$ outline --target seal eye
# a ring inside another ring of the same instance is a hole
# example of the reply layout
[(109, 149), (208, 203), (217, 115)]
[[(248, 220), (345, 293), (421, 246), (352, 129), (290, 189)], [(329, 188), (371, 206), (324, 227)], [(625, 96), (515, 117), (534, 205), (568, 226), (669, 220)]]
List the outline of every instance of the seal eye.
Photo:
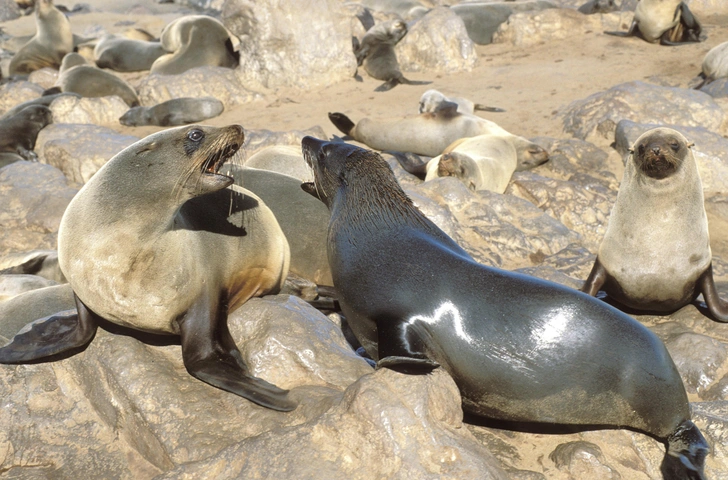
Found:
[(197, 129), (194, 129), (189, 132), (188, 131), (187, 137), (188, 139), (194, 142), (198, 142), (202, 140), (204, 138), (204, 134), (201, 130)]
[(669, 145), (672, 150), (676, 152), (679, 150), (679, 144), (677, 141), (673, 141), (672, 143), (671, 141)]
[(644, 155), (645, 148), (644, 145), (640, 145), (638, 148), (638, 153), (640, 156)]

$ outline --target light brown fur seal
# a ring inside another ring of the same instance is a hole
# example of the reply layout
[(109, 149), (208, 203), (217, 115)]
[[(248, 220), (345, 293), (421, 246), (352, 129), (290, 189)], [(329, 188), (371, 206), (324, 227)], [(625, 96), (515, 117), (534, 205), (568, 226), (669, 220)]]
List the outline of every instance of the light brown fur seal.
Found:
[(35, 5), (36, 33), (12, 58), (9, 67), (9, 76), (27, 74), (44, 67), (59, 68), (64, 55), (74, 50), (73, 36), (69, 22), (65, 15), (54, 6), (52, 0), (36, 0)]

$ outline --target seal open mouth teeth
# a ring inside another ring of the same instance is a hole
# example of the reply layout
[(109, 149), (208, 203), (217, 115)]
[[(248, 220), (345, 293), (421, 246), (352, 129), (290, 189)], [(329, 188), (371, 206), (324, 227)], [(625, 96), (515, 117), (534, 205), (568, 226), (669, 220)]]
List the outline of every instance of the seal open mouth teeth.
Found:
[(219, 171), (223, 164), (237, 152), (241, 145), (235, 143), (227, 146), (221, 150), (219, 150), (210, 155), (203, 163), (203, 173), (209, 175), (221, 175)]

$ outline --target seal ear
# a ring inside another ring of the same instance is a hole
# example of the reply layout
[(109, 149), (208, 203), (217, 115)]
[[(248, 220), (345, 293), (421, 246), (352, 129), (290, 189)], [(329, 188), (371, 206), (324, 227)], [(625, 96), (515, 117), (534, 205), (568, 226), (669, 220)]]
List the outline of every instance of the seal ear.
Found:
[(688, 148), (692, 148), (695, 144), (694, 142), (691, 142), (687, 144), (686, 147)]

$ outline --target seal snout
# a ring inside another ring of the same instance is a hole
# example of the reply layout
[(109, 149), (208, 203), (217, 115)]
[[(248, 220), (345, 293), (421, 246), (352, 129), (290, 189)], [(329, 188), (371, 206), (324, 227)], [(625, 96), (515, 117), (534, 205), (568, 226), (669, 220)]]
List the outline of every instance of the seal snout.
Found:
[(680, 164), (680, 143), (672, 139), (656, 138), (652, 139), (648, 138), (643, 142), (639, 143), (634, 154), (636, 163), (640, 170), (647, 176), (657, 179), (662, 179), (667, 177), (676, 171)]

